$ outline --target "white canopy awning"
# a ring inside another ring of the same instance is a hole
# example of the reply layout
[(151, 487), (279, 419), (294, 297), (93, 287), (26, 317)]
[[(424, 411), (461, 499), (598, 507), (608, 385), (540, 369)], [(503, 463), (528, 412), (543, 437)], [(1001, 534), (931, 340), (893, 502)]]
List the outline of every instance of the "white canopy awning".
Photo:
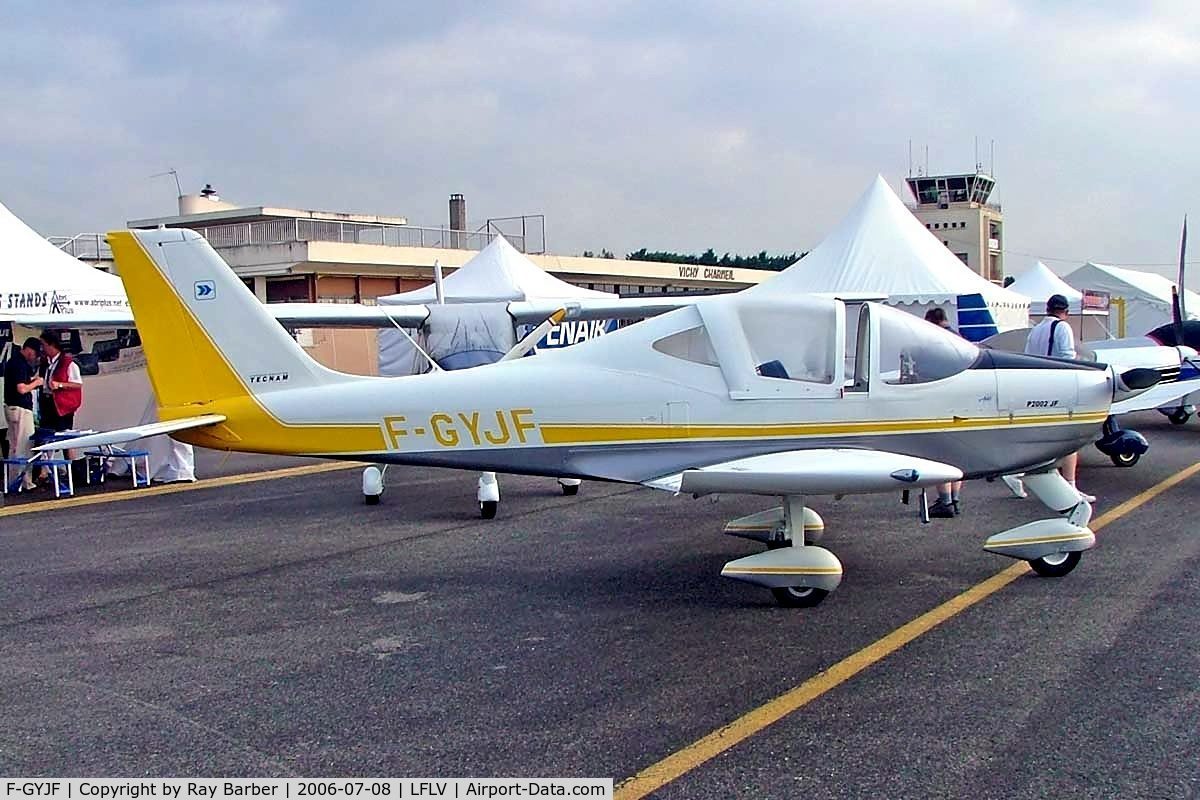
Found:
[(1056, 293), (1063, 296), (1068, 300), (1070, 313), (1075, 314), (1080, 313), (1083, 293), (1069, 285), (1039, 260), (1033, 266), (1018, 277), (1006, 288), (1010, 291), (1026, 296), (1030, 299), (1030, 309), (1033, 314), (1043, 314), (1047, 300)]
[[(612, 298), (617, 295), (579, 287), (558, 279), (541, 269), (506, 241), (503, 236), (497, 235), (486, 247), (443, 280), (446, 303), (465, 303), (563, 299)], [(416, 290), (380, 297), (379, 302), (385, 304), (430, 304), (436, 302), (436, 288), (431, 285)]]
[[(1132, 336), (1142, 335), (1172, 320), (1171, 300), (1174, 281), (1162, 275), (1090, 262), (1063, 277), (1065, 282), (1079, 290), (1091, 290), (1107, 292), (1123, 309), (1124, 331), (1121, 335)], [(1200, 294), (1185, 289), (1185, 307), (1188, 319), (1200, 319)]]
[(65, 320), (72, 314), (86, 315), (90, 319), (102, 318), (107, 310), (122, 318), (128, 318), (130, 311), (123, 285), (119, 278), (87, 265), (64, 252), (47, 241), (0, 204), (0, 318), (18, 321), (23, 316), (63, 315)]

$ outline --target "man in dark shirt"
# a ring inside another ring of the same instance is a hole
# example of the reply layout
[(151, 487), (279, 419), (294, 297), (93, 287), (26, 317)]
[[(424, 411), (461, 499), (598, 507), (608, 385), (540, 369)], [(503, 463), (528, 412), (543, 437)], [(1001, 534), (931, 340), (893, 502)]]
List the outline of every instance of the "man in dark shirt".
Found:
[[(28, 338), (19, 351), (12, 353), (6, 364), (4, 372), (4, 409), (9, 447), (9, 457), (29, 458), (31, 454), (31, 438), (34, 432), (34, 404), (35, 392), (43, 383), (43, 379), (38, 375), (36, 366), (41, 353), (41, 342), (35, 338)], [(26, 489), (36, 488), (31, 471), (25, 470), (23, 482)]]

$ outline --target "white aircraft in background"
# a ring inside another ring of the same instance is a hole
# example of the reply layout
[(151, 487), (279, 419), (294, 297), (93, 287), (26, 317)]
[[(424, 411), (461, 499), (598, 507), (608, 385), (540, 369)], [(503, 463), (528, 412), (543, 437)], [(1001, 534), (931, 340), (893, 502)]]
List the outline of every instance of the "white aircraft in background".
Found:
[[(1149, 391), (1115, 402), (1095, 446), (1117, 466), (1131, 468), (1150, 447), (1145, 438), (1135, 431), (1121, 428), (1116, 416), (1158, 408), (1174, 424), (1185, 424), (1194, 411), (1190, 396), (1200, 392), (1200, 321), (1188, 320), (1180, 288), (1185, 285), (1187, 221), (1185, 216), (1181, 236), (1177, 284), (1172, 289), (1172, 321), (1142, 336), (1079, 342), (1076, 347), (1080, 360), (1106, 363), (1119, 371), (1134, 368), (1147, 368), (1158, 372), (1159, 383)], [(1016, 353), (1023, 352), (1029, 331), (1024, 329), (996, 334), (982, 343), (986, 346)]]
[(1053, 468), (1057, 459), (1096, 437), (1113, 401), (1149, 388), (1158, 378), (1150, 369), (1116, 373), (1110, 368), (984, 350), (902, 311), (871, 303), (804, 296), (780, 297), (758, 289), (698, 299), (694, 304), (571, 348), (475, 369), (393, 378), (350, 376), (322, 368), (302, 351), (199, 235), (187, 229), (113, 232), (108, 238), (134, 310), (162, 422), (76, 439), (82, 448), (164, 433), (209, 448), (626, 482), (680, 494), (742, 493), (780, 497), (781, 506), (731, 522), (725, 532), (765, 542), (768, 550), (727, 562), (721, 574), (769, 588), (784, 606), (814, 606), (839, 585), (843, 571), (836, 555), (810, 542), (824, 522), (806, 503), (807, 496), (917, 490), (944, 482), (1025, 472), (1030, 490), (1059, 516), (1015, 527), (987, 538), (987, 550), (1026, 561), (1041, 575), (1065, 576), (1096, 541), (1088, 525), (1092, 508)]

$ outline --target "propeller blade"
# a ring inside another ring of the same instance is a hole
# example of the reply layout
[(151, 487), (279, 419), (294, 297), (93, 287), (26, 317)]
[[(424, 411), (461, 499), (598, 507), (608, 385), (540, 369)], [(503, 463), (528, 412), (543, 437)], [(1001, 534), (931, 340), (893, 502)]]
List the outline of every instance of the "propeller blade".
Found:
[(562, 321), (567, 315), (567, 309), (563, 308), (556, 311), (542, 323), (528, 334), (499, 360), (504, 361), (520, 358), (530, 351), (543, 336), (553, 327)]
[(1185, 271), (1187, 236), (1187, 217), (1185, 213), (1182, 231), (1181, 238), (1177, 285), (1179, 298), (1178, 303), (1178, 311), (1179, 315), (1177, 321), (1181, 323), (1186, 319), (1185, 296)]

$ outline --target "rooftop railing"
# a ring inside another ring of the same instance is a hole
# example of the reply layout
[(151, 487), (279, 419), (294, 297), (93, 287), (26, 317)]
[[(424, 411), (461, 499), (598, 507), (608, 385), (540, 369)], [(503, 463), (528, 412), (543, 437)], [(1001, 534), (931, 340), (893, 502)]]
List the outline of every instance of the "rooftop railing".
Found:
[[(498, 233), (492, 230), (470, 231), (459, 231), (442, 228), (360, 223), (311, 219), (294, 218), (214, 225), (195, 229), (216, 248), (279, 244), (298, 242), (329, 242), (404, 247), (425, 247), (476, 250), (484, 248)], [(526, 236), (509, 234), (505, 237), (518, 250), (526, 252)]]
[(110, 247), (105, 241), (105, 235), (97, 233), (81, 233), (74, 236), (53, 236), (47, 237), (47, 241), (77, 259), (94, 262), (112, 260), (112, 253)]

